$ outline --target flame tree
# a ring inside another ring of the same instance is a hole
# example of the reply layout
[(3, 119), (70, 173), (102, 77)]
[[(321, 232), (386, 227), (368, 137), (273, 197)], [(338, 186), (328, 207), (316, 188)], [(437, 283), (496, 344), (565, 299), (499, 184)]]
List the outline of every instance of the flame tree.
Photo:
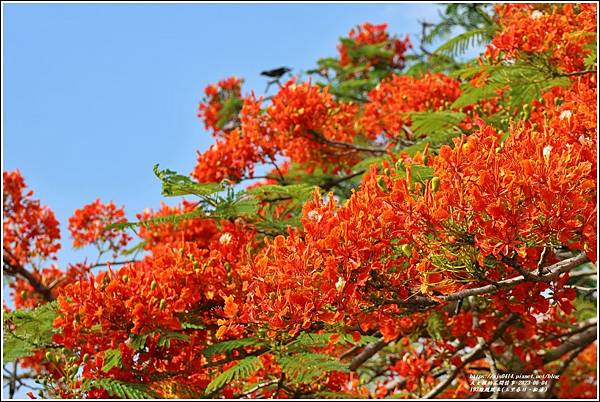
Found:
[[(126, 222), (124, 208), (97, 200), (77, 210), (68, 222), (74, 247), (96, 246), (100, 262), (57, 266), (54, 261), (61, 239), (54, 213), (35, 199), (18, 171), (3, 173), (3, 269), (8, 278), (14, 310), (4, 307), (4, 375), (10, 396), (30, 378), (41, 384), (40, 396), (69, 398), (332, 397), (596, 397), (597, 88), (595, 4), (451, 5), (447, 6), (439, 25), (424, 24), (417, 49), (409, 38), (390, 34), (385, 24), (361, 24), (339, 41), (337, 56), (319, 60), (313, 71), (289, 78), (272, 73), (275, 93), (267, 98), (243, 91), (243, 80), (234, 76), (207, 87), (197, 113), (215, 139), (209, 150), (199, 153), (191, 177), (154, 166), (165, 196), (185, 197), (178, 206), (143, 211), (136, 222)], [(557, 374), (524, 393), (506, 387), (478, 389), (470, 381), (478, 375), (512, 374)], [(429, 47), (457, 27), (465, 31), (434, 50)], [(475, 44), (485, 51), (470, 62), (459, 56)], [(272, 166), (265, 176), (255, 176), (256, 166)]]

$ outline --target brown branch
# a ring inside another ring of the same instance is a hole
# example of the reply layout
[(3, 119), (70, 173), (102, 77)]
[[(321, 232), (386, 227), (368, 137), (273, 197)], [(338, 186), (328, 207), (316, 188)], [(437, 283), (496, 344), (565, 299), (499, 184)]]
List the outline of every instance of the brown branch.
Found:
[(549, 351), (542, 356), (542, 361), (544, 365), (560, 358), (564, 355), (582, 346), (588, 345), (597, 339), (597, 326), (593, 326), (588, 328), (584, 331), (573, 336), (565, 341), (559, 346)]
[(561, 73), (557, 74), (557, 76), (564, 77), (576, 76), (588, 74), (594, 73), (593, 74), (597, 73), (597, 70), (593, 70), (591, 69), (589, 70), (585, 70), (568, 73)]
[[(391, 300), (386, 303), (391, 304), (396, 304), (402, 306), (412, 307), (417, 306), (433, 306), (439, 304), (440, 301), (447, 302), (460, 300), (470, 296), (475, 296), (494, 293), (503, 288), (511, 288), (528, 280), (528, 279), (521, 275), (519, 276), (476, 288), (470, 288), (457, 292), (446, 295), (435, 296), (435, 299), (427, 296), (416, 296), (403, 300)], [(571, 258), (559, 262), (549, 267), (545, 268), (546, 273), (540, 276), (529, 274), (534, 277), (535, 281), (546, 282), (557, 277), (562, 273), (566, 272), (584, 263), (590, 261), (585, 254), (580, 254)]]
[(375, 148), (359, 146), (354, 144), (332, 140), (328, 139), (320, 133), (314, 130), (307, 130), (312, 135), (314, 139), (327, 145), (334, 147), (350, 149), (357, 151), (370, 153), (377, 154), (386, 154), (387, 150), (379, 148)]
[(390, 343), (389, 341), (386, 341), (382, 338), (377, 341), (366, 346), (363, 351), (353, 358), (349, 365), (350, 371), (355, 371), (363, 364), (374, 355)]
[(557, 382), (561, 375), (565, 372), (568, 367), (575, 359), (588, 345), (587, 344), (579, 347), (572, 352), (560, 365), (556, 372), (556, 377), (553, 377), (550, 382), (545, 397), (548, 398), (552, 398), (553, 390)]
[(579, 322), (577, 327), (571, 331), (566, 333), (560, 334), (553, 334), (544, 340), (551, 340), (565, 337), (569, 337), (582, 332), (591, 327), (595, 327), (597, 324), (597, 317), (594, 317), (587, 320)]
[(34, 276), (33, 273), (27, 270), (17, 262), (17, 260), (8, 250), (4, 249), (3, 262), (4, 265), (8, 274), (15, 276), (19, 275), (25, 279), (33, 287), (35, 291), (43, 297), (46, 301), (50, 302), (56, 299), (55, 298), (50, 289)]
[(126, 264), (138, 262), (140, 260), (132, 259), (130, 260), (126, 260), (113, 262), (109, 261), (101, 262), (90, 265), (89, 268), (91, 269), (107, 265), (108, 263), (112, 266), (124, 265)]
[(271, 385), (278, 384), (280, 381), (280, 379), (273, 379), (275, 380), (268, 381), (264, 383), (259, 384), (248, 390), (234, 397), (234, 399), (239, 399), (248, 396), (257, 391), (263, 388), (267, 387)]
[(362, 174), (366, 171), (364, 170), (360, 170), (356, 172), (343, 177), (335, 178), (325, 182), (320, 187), (324, 189), (324, 190), (328, 190), (336, 186), (345, 181), (349, 180)]
[(482, 357), (484, 349), (489, 348), (492, 343), (502, 335), (507, 328), (518, 319), (516, 314), (510, 314), (508, 318), (501, 323), (496, 329), (495, 333), (488, 342), (480, 343), (471, 350), (468, 354), (463, 357), (460, 365), (454, 367), (450, 373), (428, 393), (422, 399), (432, 399), (438, 395), (447, 387), (448, 387), (467, 364)]

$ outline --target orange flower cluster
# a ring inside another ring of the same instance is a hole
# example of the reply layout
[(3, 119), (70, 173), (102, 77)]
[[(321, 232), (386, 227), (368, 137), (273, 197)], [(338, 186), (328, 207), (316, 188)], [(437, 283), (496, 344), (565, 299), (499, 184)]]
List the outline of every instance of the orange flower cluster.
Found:
[(88, 245), (94, 244), (104, 251), (112, 251), (115, 256), (126, 247), (131, 238), (128, 234), (120, 230), (114, 229), (103, 230), (109, 224), (126, 222), (124, 207), (117, 208), (112, 201), (104, 205), (99, 198), (93, 202), (84, 206), (80, 209), (76, 209), (73, 216), (69, 218), (69, 228), (73, 241), (73, 247), (78, 248)]
[(328, 91), (310, 83), (296, 84), (295, 80), (291, 80), (282, 86), (264, 112), (261, 109), (262, 99), (245, 98), (243, 107), (239, 113), (240, 126), (222, 134), (223, 138), (203, 153), (198, 153), (198, 162), (193, 173), (194, 177), (202, 182), (213, 182), (225, 179), (237, 181), (245, 177), (253, 177), (255, 164), (274, 160), (278, 153), (297, 163), (307, 163), (313, 166), (322, 165), (327, 171), (327, 166), (333, 166), (334, 174), (342, 166), (351, 164), (357, 161), (355, 153), (342, 156), (338, 156), (340, 148), (346, 143), (351, 144), (355, 136), (354, 121), (359, 109), (355, 104), (336, 101)]
[[(151, 254), (142, 261), (127, 265), (115, 272), (110, 269), (97, 275), (89, 275), (71, 283), (62, 290), (58, 298), (61, 315), (54, 324), (63, 331), (54, 340), (78, 352), (84, 378), (101, 378), (105, 376), (102, 370), (110, 350), (119, 349), (123, 364), (110, 370), (109, 376), (125, 381), (148, 381), (162, 374), (177, 373), (177, 382), (202, 389), (211, 381), (202, 369), (203, 358), (200, 353), (206, 346), (210, 331), (231, 314), (228, 307), (233, 299), (240, 300), (241, 284), (238, 267), (246, 257), (239, 251), (253, 245), (254, 234), (229, 222), (221, 222), (221, 232), (214, 231), (212, 226), (198, 230), (195, 221), (178, 228), (180, 235), (162, 237), (165, 243), (152, 243)], [(144, 232), (155, 242), (160, 238), (160, 229)], [(240, 329), (232, 325), (226, 329), (234, 336), (239, 335)], [(159, 214), (165, 214), (170, 209), (164, 206)]]
[(363, 128), (367, 137), (371, 139), (375, 139), (382, 135), (388, 138), (395, 138), (404, 133), (409, 136), (403, 128), (410, 126), (409, 112), (435, 111), (441, 108), (446, 107), (460, 96), (459, 82), (443, 74), (426, 74), (418, 79), (408, 76), (394, 75), (378, 84), (369, 94), (369, 101), (364, 108), (364, 113), (359, 121)]
[(254, 167), (257, 163), (264, 163), (274, 157), (277, 148), (266, 131), (261, 114), (261, 105), (262, 99), (255, 99), (250, 96), (245, 98), (239, 116), (234, 117), (240, 121), (240, 126), (220, 132), (220, 139), (203, 153), (198, 152), (197, 163), (192, 175), (201, 182), (218, 182), (225, 179), (237, 181), (245, 177), (253, 177)]
[[(176, 223), (168, 223), (152, 224), (141, 226), (138, 232), (139, 237), (145, 242), (145, 249), (152, 250), (158, 246), (167, 244), (175, 246), (184, 242), (190, 242), (195, 244), (200, 248), (207, 248), (210, 240), (219, 231), (214, 221), (207, 219), (197, 218), (195, 219), (186, 219)], [(196, 205), (190, 201), (184, 200), (180, 205), (173, 207), (163, 204), (157, 212), (147, 209), (137, 215), (138, 221), (147, 221), (151, 219), (182, 214), (191, 212), (195, 209)]]
[(10, 172), (3, 172), (3, 249), (10, 251), (9, 255), (3, 254), (14, 263), (24, 265), (36, 258), (55, 258), (55, 254), (60, 248), (60, 233), (59, 224), (51, 210), (32, 198), (33, 191), (28, 190), (23, 178), (18, 170)]
[[(338, 45), (341, 66), (356, 66), (361, 65), (367, 70), (370, 66), (379, 64), (398, 69), (404, 68), (406, 59), (405, 54), (408, 49), (412, 47), (411, 41), (407, 35), (404, 39), (390, 36), (387, 30), (387, 24), (377, 24), (365, 23), (352, 29), (349, 33), (348, 40)], [(376, 57), (360, 56), (355, 56), (356, 48), (367, 45), (382, 45), (382, 50), (387, 51), (384, 58), (380, 53)]]
[(216, 84), (208, 85), (205, 90), (206, 99), (200, 103), (198, 116), (204, 120), (205, 128), (213, 130), (214, 135), (221, 132), (226, 124), (235, 118), (235, 110), (229, 110), (224, 106), (229, 102), (234, 102), (241, 99), (241, 86), (244, 81), (236, 77), (230, 77), (220, 81)]
[[(266, 179), (249, 187), (300, 182), (311, 169), (355, 177), (366, 169), (354, 165), (372, 154), (385, 156), (366, 170), (359, 186), (338, 187), (325, 194), (318, 188), (304, 205), (286, 195), (274, 200), (259, 198), (260, 208), (255, 217), (239, 216), (228, 220), (198, 214), (182, 221), (166, 217), (194, 212), (199, 204), (188, 201), (137, 214), (141, 224), (138, 234), (145, 253), (140, 260), (94, 274), (84, 264), (33, 270), (33, 277), (55, 295), (59, 303), (54, 344), (66, 347), (81, 376), (66, 386), (59, 365), (50, 366), (42, 350), (22, 363), (56, 377), (60, 396), (110, 397), (105, 390), (81, 391), (82, 380), (107, 378), (148, 385), (163, 397), (182, 396), (170, 385), (184, 386), (208, 397), (301, 397), (340, 392), (355, 397), (424, 396), (440, 383), (434, 368), (457, 369), (457, 378), (438, 397), (470, 397), (468, 375), (493, 366), (489, 356), (529, 372), (548, 368), (547, 351), (565, 344), (571, 335), (587, 332), (577, 314), (580, 287), (573, 287), (569, 271), (542, 277), (543, 269), (562, 258), (559, 252), (585, 255), (593, 263), (597, 258), (597, 77), (581, 72), (588, 45), (594, 11), (589, 5), (498, 5), (500, 30), (487, 51), (494, 60), (527, 60), (539, 53), (562, 73), (576, 71), (562, 87), (554, 87), (521, 110), (526, 119), (506, 112), (503, 96), (461, 109), (468, 116), (461, 124), (465, 134), (433, 152), (427, 147), (417, 154), (391, 152), (404, 134), (410, 138), (411, 112), (451, 111), (449, 105), (461, 95), (460, 82), (440, 73), (412, 77), (387, 74), (362, 102), (337, 99), (332, 88), (291, 79), (268, 101), (241, 93), (241, 80), (234, 77), (207, 87), (199, 113), (217, 143), (199, 155), (193, 175), (200, 182), (239, 181), (253, 176), (256, 164), (287, 160)], [(52, 258), (59, 246), (58, 224), (50, 211), (31, 198), (18, 172), (4, 173), (4, 247), (13, 253), (11, 263), (28, 264), (35, 257)], [(408, 42), (390, 36), (383, 25), (366, 24), (352, 31), (340, 47), (342, 66), (384, 64), (395, 71), (402, 67)], [(124, 209), (96, 201), (76, 211), (69, 223), (75, 247), (98, 243), (118, 254), (130, 238), (113, 230), (101, 231), (107, 224), (124, 221)], [(596, 345), (583, 349), (559, 382), (559, 396), (594, 396)], [(328, 357), (333, 368), (315, 380), (296, 384), (281, 358), (316, 357)], [(261, 366), (212, 392), (206, 386), (244, 358), (256, 356)], [(19, 277), (12, 285), (16, 307), (32, 307), (44, 301), (31, 282)], [(392, 54), (389, 58), (355, 59), (356, 46), (382, 45)], [(354, 371), (363, 354), (378, 347), (378, 354), (370, 361), (378, 375), (364, 384), (366, 368)], [(209, 354), (206, 350), (218, 342), (243, 339), (250, 343)], [(281, 230), (290, 216), (300, 216), (300, 223), (274, 235), (258, 223)], [(309, 333), (316, 343), (295, 353), (293, 343)], [(483, 356), (470, 352), (485, 345)], [(492, 290), (472, 295), (484, 286)], [(117, 354), (120, 364), (111, 364)]]
[(587, 47), (594, 42), (597, 28), (597, 6), (590, 3), (573, 4), (503, 4), (495, 6), (499, 24), (503, 30), (494, 37), (486, 52), (486, 56), (495, 59), (508, 59), (536, 57), (540, 54), (548, 55), (551, 64), (560, 67), (561, 72), (569, 73), (584, 70), (584, 59), (592, 51)]

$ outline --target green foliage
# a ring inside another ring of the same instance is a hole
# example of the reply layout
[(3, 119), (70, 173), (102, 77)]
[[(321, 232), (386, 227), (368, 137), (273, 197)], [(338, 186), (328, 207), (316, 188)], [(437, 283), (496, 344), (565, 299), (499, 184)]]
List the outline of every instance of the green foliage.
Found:
[(189, 177), (168, 169), (160, 170), (157, 163), (153, 168), (155, 175), (162, 181), (162, 194), (167, 197), (193, 195), (204, 197), (218, 192), (224, 190), (224, 186), (219, 183), (199, 183), (194, 181)]
[(241, 98), (235, 97), (229, 97), (222, 102), (222, 106), (217, 115), (218, 121), (217, 119), (216, 126), (221, 129), (222, 129), (239, 114), (243, 106), (243, 102)]
[(459, 3), (451, 3), (446, 5), (445, 9), (439, 13), (441, 21), (435, 25), (426, 33), (422, 39), (425, 44), (432, 44), (434, 40), (448, 36), (458, 28), (467, 31), (478, 29), (487, 28), (492, 30), (496, 27), (490, 14), (491, 10), (490, 4), (479, 4), (473, 3), (469, 4)]
[(378, 339), (372, 336), (361, 335), (361, 339), (355, 342), (351, 334), (325, 333), (312, 333), (302, 332), (295, 340), (286, 345), (288, 351), (292, 352), (301, 351), (305, 351), (311, 348), (325, 347), (329, 345), (332, 336), (339, 335), (339, 337), (335, 344), (344, 345), (349, 344), (357, 346), (362, 346), (375, 341)]
[(307, 200), (314, 188), (314, 186), (304, 183), (299, 184), (293, 184), (284, 186), (280, 185), (265, 185), (246, 190), (247, 193), (263, 200), (267, 201), (276, 199), (287, 198), (301, 203)]
[(442, 316), (439, 312), (435, 312), (429, 316), (426, 323), (426, 327), (427, 331), (431, 337), (433, 339), (437, 341), (442, 340), (444, 334), (446, 330), (445, 323)]
[(132, 350), (137, 351), (143, 350), (145, 347), (147, 338), (155, 333), (154, 331), (153, 331), (142, 334), (131, 334), (129, 338), (129, 345)]
[(369, 169), (373, 164), (377, 164), (378, 166), (382, 166), (383, 161), (387, 161), (392, 164), (392, 158), (388, 155), (378, 156), (370, 157), (363, 159), (359, 162), (354, 165), (353, 168), (354, 171), (365, 170)]
[(296, 384), (312, 382), (328, 372), (337, 371), (346, 372), (349, 370), (347, 366), (334, 357), (328, 355), (316, 353), (303, 352), (290, 355), (281, 356), (277, 358), (282, 370), (287, 376), (292, 384)]
[(434, 53), (437, 54), (447, 56), (457, 56), (465, 53), (469, 48), (486, 43), (491, 37), (490, 29), (484, 28), (478, 28), (462, 33), (451, 39), (436, 49)]
[(578, 321), (581, 321), (596, 317), (597, 315), (597, 307), (596, 303), (588, 298), (583, 297), (579, 295), (573, 302), (574, 310), (574, 314)]
[(508, 107), (514, 111), (540, 97), (542, 93), (554, 87), (563, 87), (568, 85), (570, 81), (567, 77), (561, 77), (556, 72), (549, 70), (544, 66), (533, 63), (527, 64), (510, 64), (492, 65), (470, 66), (457, 71), (453, 75), (461, 79), (469, 79), (478, 74), (484, 74), (487, 78), (486, 84), (482, 87), (474, 87), (470, 84), (463, 84), (463, 94), (453, 103), (452, 108), (460, 108), (477, 103), (481, 100), (496, 96), (499, 90), (505, 90), (505, 101)]
[(189, 335), (183, 333), (171, 331), (163, 331), (160, 336), (157, 342), (157, 346), (160, 347), (171, 348), (171, 340), (176, 340), (186, 342), (190, 339)]
[(139, 383), (130, 383), (110, 378), (101, 378), (103, 379), (84, 380), (82, 387), (82, 391), (88, 391), (92, 389), (103, 389), (107, 391), (110, 396), (123, 399), (155, 399), (160, 397), (157, 393), (151, 390), (147, 385)]
[(203, 353), (206, 357), (210, 357), (216, 354), (221, 354), (225, 353), (230, 352), (237, 349), (250, 346), (262, 346), (264, 343), (256, 338), (247, 338), (237, 339), (221, 342), (210, 346), (205, 349)]
[(238, 363), (222, 373), (209, 383), (205, 390), (205, 394), (210, 394), (222, 388), (232, 381), (247, 378), (263, 366), (257, 356), (249, 356), (237, 362)]
[(18, 310), (4, 314), (3, 325), (3, 359), (4, 363), (12, 362), (19, 358), (30, 356), (38, 349), (46, 348), (51, 346), (54, 333), (53, 322), (56, 317), (56, 302), (50, 302), (42, 305), (32, 310)]
[(149, 228), (156, 225), (167, 224), (171, 224), (176, 225), (185, 220), (203, 217), (206, 217), (206, 213), (201, 209), (197, 209), (189, 212), (173, 214), (163, 216), (159, 216), (141, 221), (131, 222), (123, 222), (110, 224), (104, 227), (103, 230), (118, 229), (116, 230), (133, 229), (140, 227)]
[(465, 84), (462, 86), (463, 92), (459, 98), (454, 101), (451, 107), (456, 109), (460, 109), (467, 106), (478, 103), (481, 99), (488, 99), (498, 95), (498, 88), (494, 86), (489, 86), (475, 87), (469, 84)]
[(411, 126), (414, 133), (418, 135), (426, 135), (433, 136), (437, 134), (445, 134), (454, 129), (458, 130), (457, 126), (466, 116), (464, 113), (458, 112), (438, 111), (436, 112), (416, 112), (410, 113), (412, 124)]
[(104, 355), (102, 371), (107, 372), (114, 367), (121, 368), (122, 366), (122, 357), (120, 349), (109, 349), (104, 352)]
[(434, 174), (434, 170), (432, 167), (421, 165), (411, 165), (411, 171), (412, 181), (424, 182), (432, 178)]

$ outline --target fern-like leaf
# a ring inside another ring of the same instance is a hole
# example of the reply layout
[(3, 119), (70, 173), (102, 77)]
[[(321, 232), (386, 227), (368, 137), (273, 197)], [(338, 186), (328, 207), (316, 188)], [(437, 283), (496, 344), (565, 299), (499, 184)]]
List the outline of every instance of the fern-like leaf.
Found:
[(157, 393), (150, 389), (147, 384), (135, 383), (130, 383), (110, 378), (105, 378), (101, 379), (87, 380), (83, 383), (82, 390), (87, 391), (94, 389), (104, 389), (112, 397), (116, 397), (122, 399), (155, 399), (161, 397)]
[(222, 373), (209, 383), (205, 391), (206, 394), (211, 394), (235, 380), (243, 379), (248, 377), (263, 366), (257, 356), (249, 356), (239, 361), (236, 365), (235, 365)]
[(44, 348), (51, 344), (54, 333), (53, 322), (56, 316), (56, 302), (50, 302), (42, 305), (32, 310), (17, 310), (9, 313), (5, 313), (3, 319), (3, 359), (4, 363), (12, 362), (19, 358), (29, 356), (33, 354), (35, 350)]
[(281, 366), (282, 370), (288, 377), (291, 383), (306, 383), (315, 381), (316, 379), (329, 372), (335, 371), (348, 372), (348, 367), (337, 359), (328, 355), (316, 353), (305, 353), (307, 352), (278, 357), (278, 361)]
[(482, 29), (475, 29), (462, 33), (446, 42), (433, 52), (436, 54), (447, 56), (457, 56), (465, 53), (469, 48), (483, 44), (490, 39), (490, 34), (488, 29), (480, 28)]
[(200, 183), (196, 182), (189, 177), (168, 169), (160, 170), (157, 163), (154, 167), (154, 173), (162, 181), (162, 194), (167, 197), (191, 195), (196, 195), (201, 197), (210, 195), (224, 190), (223, 184), (217, 183)]
[(119, 369), (122, 365), (122, 357), (120, 349), (109, 349), (104, 352), (104, 357), (102, 371), (106, 372), (110, 371), (114, 367), (118, 367)]
[(429, 135), (448, 132), (454, 128), (463, 120), (466, 115), (464, 113), (456, 112), (439, 111), (437, 112), (419, 112), (409, 113), (412, 121), (412, 128), (415, 134), (420, 135)]
[(249, 346), (259, 346), (264, 344), (256, 338), (250, 337), (252, 338), (245, 338), (226, 341), (216, 344), (210, 346), (205, 349), (203, 353), (206, 357), (210, 357), (216, 354), (221, 354), (225, 353), (241, 348)]

